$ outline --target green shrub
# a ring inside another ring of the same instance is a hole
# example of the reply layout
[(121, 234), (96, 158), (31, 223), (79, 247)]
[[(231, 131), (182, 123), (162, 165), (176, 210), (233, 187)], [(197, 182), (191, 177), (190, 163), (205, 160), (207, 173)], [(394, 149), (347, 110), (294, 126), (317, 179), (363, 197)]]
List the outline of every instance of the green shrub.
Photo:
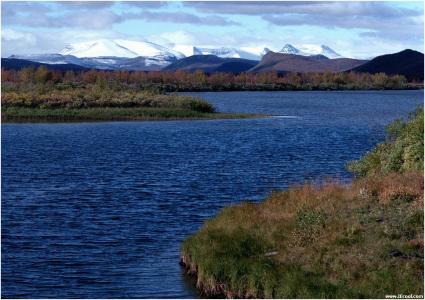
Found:
[(358, 177), (364, 177), (368, 175), (384, 174), (388, 174), (392, 172), (402, 173), (407, 171), (418, 170), (423, 170), (424, 146), (423, 142), (424, 138), (424, 113), (423, 108), (418, 108), (414, 113), (410, 114), (408, 120), (404, 121), (400, 119), (395, 121), (387, 126), (387, 140), (376, 146), (373, 150), (357, 161), (348, 163), (348, 169)]

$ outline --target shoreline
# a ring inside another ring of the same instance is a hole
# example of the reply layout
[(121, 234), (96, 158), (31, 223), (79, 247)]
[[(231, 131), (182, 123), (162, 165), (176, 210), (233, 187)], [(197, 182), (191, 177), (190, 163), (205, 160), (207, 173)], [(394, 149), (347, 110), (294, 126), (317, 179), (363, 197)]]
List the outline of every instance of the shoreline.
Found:
[(258, 89), (248, 90), (242, 90), (244, 89), (236, 90), (221, 90), (217, 89), (213, 90), (187, 90), (169, 91), (165, 92), (171, 94), (174, 93), (180, 94), (201, 93), (211, 93), (218, 92), (222, 93), (227, 92), (229, 93), (234, 92), (325, 92), (323, 93), (332, 92), (381, 92), (404, 91), (411, 91), (424, 90), (425, 88), (423, 85), (419, 87), (406, 88), (400, 89), (293, 89), (281, 90), (277, 89), (263, 90)]
[(356, 176), (348, 185), (332, 180), (317, 184), (308, 182), (301, 185), (296, 185), (282, 191), (274, 191), (261, 202), (243, 202), (225, 207), (214, 217), (205, 221), (201, 227), (183, 241), (180, 251), (180, 265), (184, 267), (185, 273), (196, 278), (196, 286), (200, 294), (207, 297), (248, 298), (382, 298), (386, 295), (401, 294), (423, 295), (424, 241), (423, 237), (424, 203), (423, 142), (423, 107), (410, 114), (407, 120), (397, 120), (387, 126), (387, 138), (358, 160), (349, 162), (346, 168)]
[(109, 108), (111, 107), (102, 108), (66, 109), (61, 108), (57, 109), (24, 108), (20, 107), (8, 107), (2, 109), (1, 115), (2, 119), (1, 124), (26, 123), (66, 123), (89, 122), (112, 122), (141, 121), (157, 121), (214, 120), (266, 118), (272, 116), (261, 114), (239, 113), (223, 113), (219, 112), (209, 113), (205, 113), (189, 110), (162, 109), (148, 108)]
[[(201, 228), (185, 240), (181, 249), (179, 263), (184, 270), (185, 275), (193, 278), (200, 296), (210, 298), (258, 298), (380, 298), (387, 294), (405, 293), (409, 290), (416, 294), (423, 294), (417, 282), (422, 282), (421, 275), (415, 272), (423, 267), (423, 242), (420, 238), (423, 218), (423, 173), (414, 171), (403, 174), (392, 173), (386, 176), (356, 180), (346, 186), (331, 182), (320, 186), (305, 184), (274, 193), (259, 203), (244, 202), (224, 208), (215, 217), (204, 222)], [(406, 281), (398, 290), (392, 287), (391, 280), (397, 282)], [(366, 270), (363, 266), (366, 260), (370, 264)], [(314, 252), (320, 256), (314, 258)], [(341, 281), (334, 276), (341, 276)], [(346, 266), (347, 261), (353, 263)], [(377, 285), (376, 290), (370, 288)], [(379, 269), (386, 270), (383, 274)], [(418, 281), (412, 279), (418, 276)]]
[(413, 86), (405, 88), (387, 88), (355, 89), (344, 88), (332, 89), (294, 89), (259, 89), (261, 88), (255, 89), (256, 88), (250, 89), (193, 89), (187, 90), (183, 89), (175, 90), (164, 90), (165, 93), (190, 93), (213, 92), (364, 92), (381, 91), (379, 92), (386, 91), (399, 91), (420, 90), (424, 90), (424, 84), (419, 86)]

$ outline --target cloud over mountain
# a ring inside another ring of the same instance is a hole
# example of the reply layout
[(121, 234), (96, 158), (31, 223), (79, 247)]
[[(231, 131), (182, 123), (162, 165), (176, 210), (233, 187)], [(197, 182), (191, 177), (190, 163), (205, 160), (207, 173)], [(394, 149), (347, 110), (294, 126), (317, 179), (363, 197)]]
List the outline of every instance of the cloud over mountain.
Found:
[(408, 48), (423, 51), (423, 2), (301, 2), (278, 2), (240, 1), (236, 2), (216, 1), (193, 2), (159, 1), (82, 1), (44, 2), (40, 1), (26, 2), (10, 1), (1, 3), (2, 11), (2, 55), (28, 52), (33, 53), (43, 53), (56, 51), (68, 43), (81, 42), (88, 39), (110, 38), (132, 39), (141, 41), (148, 40), (163, 44), (172, 43), (182, 44), (187, 43), (210, 47), (268, 48), (278, 51), (285, 42), (297, 45), (323, 43), (335, 49), (344, 57), (368, 57), (402, 50)]

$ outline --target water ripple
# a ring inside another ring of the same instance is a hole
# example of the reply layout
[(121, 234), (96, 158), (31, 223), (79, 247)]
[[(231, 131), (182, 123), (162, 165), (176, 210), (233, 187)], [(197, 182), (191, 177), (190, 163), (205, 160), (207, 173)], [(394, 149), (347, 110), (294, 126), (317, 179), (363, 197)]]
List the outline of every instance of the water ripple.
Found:
[(2, 297), (25, 298), (177, 298), (198, 297), (191, 282), (183, 276), (178, 263), (180, 242), (223, 207), (247, 199), (259, 201), (273, 190), (284, 188), (291, 184), (330, 176), (348, 180), (349, 175), (344, 168), (346, 162), (362, 155), (383, 137), (385, 124), (400, 116), (404, 116), (421, 102), (422, 91), (403, 91), (399, 92), (265, 93), (202, 93), (222, 111), (242, 111), (272, 114), (275, 118), (240, 120), (52, 124), (28, 124), (2, 125)]

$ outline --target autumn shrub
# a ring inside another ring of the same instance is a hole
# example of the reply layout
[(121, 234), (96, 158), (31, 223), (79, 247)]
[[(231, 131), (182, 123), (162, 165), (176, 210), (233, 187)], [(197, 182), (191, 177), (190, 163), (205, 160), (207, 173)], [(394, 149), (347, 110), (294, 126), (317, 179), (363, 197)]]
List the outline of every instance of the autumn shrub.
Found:
[(2, 92), (1, 101), (3, 107), (35, 107), (47, 109), (58, 108), (118, 107), (125, 108), (136, 107), (169, 108), (189, 110), (204, 113), (212, 113), (216, 111), (213, 106), (204, 100), (188, 96), (172, 94), (157, 94), (150, 91), (137, 91), (130, 89), (126, 90), (98, 89), (91, 86), (71, 88), (61, 86), (60, 88), (43, 86), (32, 90), (23, 89), (7, 90)]

